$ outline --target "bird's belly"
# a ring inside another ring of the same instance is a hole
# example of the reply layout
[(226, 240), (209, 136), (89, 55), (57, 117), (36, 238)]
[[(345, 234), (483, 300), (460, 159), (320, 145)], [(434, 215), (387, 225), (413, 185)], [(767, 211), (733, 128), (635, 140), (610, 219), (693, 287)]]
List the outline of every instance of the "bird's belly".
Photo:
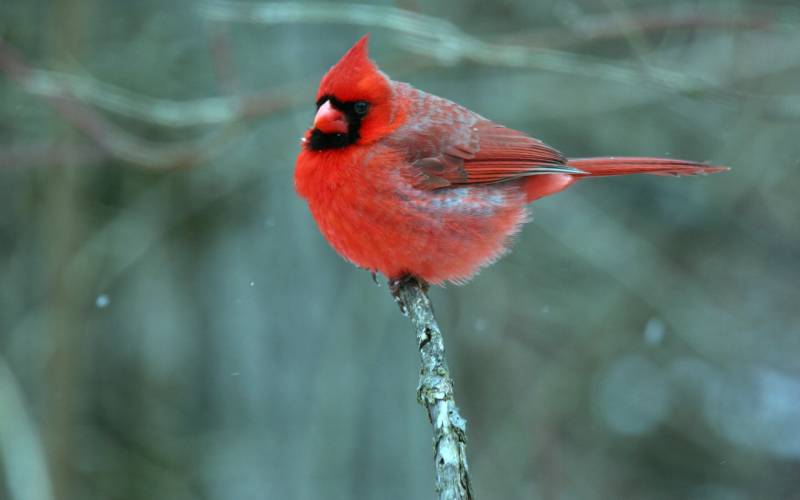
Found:
[(483, 266), (492, 262), (505, 252), (509, 239), (526, 220), (525, 195), (516, 183), (461, 187), (436, 190), (420, 190), (406, 184), (395, 183), (385, 189), (370, 186), (369, 192), (342, 193), (329, 199), (329, 206), (312, 209), (324, 236), (340, 254), (357, 265), (370, 270), (378, 271), (391, 278), (411, 274), (434, 284), (446, 281), (465, 282)]

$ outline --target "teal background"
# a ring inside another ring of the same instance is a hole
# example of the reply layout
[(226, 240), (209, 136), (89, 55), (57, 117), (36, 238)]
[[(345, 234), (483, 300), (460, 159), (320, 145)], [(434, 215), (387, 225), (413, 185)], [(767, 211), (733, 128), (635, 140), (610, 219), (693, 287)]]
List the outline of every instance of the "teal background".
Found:
[(478, 499), (676, 499), (727, 500), (800, 498), (800, 76), (800, 11), (795, 2), (610, 0), (385, 2), (363, 5), (87, 0), (4, 0), (0, 10), (0, 499), (413, 499), (434, 497), (430, 425), (415, 399), (419, 362), (412, 331), (386, 291), (329, 249), (292, 184), (299, 139), (313, 118), (315, 85), (330, 65), (364, 32), (371, 32), (371, 55), (388, 74), (544, 140), (568, 155), (663, 155), (730, 165), (730, 173), (694, 178), (635, 177), (591, 180), (533, 205), (534, 219), (518, 237), (512, 253), (465, 286), (438, 288), (431, 293), (445, 337), (459, 405), (468, 421), (470, 466)]

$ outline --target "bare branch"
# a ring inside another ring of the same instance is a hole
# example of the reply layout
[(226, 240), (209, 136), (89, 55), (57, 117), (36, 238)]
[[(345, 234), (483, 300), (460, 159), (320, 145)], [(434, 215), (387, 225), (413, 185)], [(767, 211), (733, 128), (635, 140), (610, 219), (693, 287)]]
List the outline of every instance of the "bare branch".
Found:
[[(29, 67), (14, 50), (0, 39), (0, 71), (4, 72), (27, 92), (50, 99), (63, 98), (82, 101), (118, 115), (161, 126), (175, 128), (227, 124), (233, 122), (262, 116), (295, 106), (305, 98), (304, 85), (295, 84), (245, 96), (220, 96), (181, 101), (157, 98), (137, 93), (93, 78), (87, 75), (78, 75)], [(311, 94), (310, 86), (307, 93)]]
[(620, 19), (619, 12), (592, 14), (583, 13), (578, 9), (564, 9), (556, 12), (562, 23), (551, 27), (540, 28), (532, 32), (514, 34), (502, 37), (503, 43), (519, 43), (530, 45), (553, 47), (561, 47), (582, 43), (595, 43), (618, 38), (627, 38), (633, 30), (637, 33), (657, 33), (680, 30), (723, 30), (756, 31), (765, 30), (773, 26), (776, 20), (787, 13), (789, 9), (769, 9), (761, 6), (756, 10), (741, 8), (735, 10), (699, 6), (694, 2), (689, 2), (630, 9), (624, 19)]
[(462, 34), (455, 25), (445, 20), (398, 8), (373, 5), (340, 3), (332, 4), (323, 3), (271, 2), (265, 3), (213, 0), (201, 4), (199, 13), (205, 18), (212, 21), (264, 24), (315, 23), (337, 23), (358, 25), (370, 27), (379, 27), (416, 36), (422, 34), (458, 36)]
[(20, 82), (25, 89), (34, 94), (46, 97), (60, 97), (71, 96), (116, 114), (166, 127), (176, 128), (224, 124), (245, 118), (262, 115), (292, 106), (298, 103), (298, 96), (303, 94), (297, 90), (297, 85), (243, 97), (233, 96), (210, 97), (184, 101), (156, 98), (136, 93), (89, 77), (32, 68)]
[[(41, 89), (46, 102), (74, 127), (82, 132), (98, 147), (115, 158), (148, 168), (161, 169), (181, 168), (193, 165), (209, 157), (219, 150), (230, 134), (232, 126), (237, 122), (231, 122), (225, 127), (198, 140), (179, 144), (163, 145), (144, 140), (133, 135), (112, 123), (94, 109), (73, 96), (68, 89), (56, 86), (50, 89), (54, 92), (46, 92), (47, 86), (40, 83)], [(0, 39), (0, 71), (27, 90), (37, 85), (35, 75), (42, 73), (29, 67), (14, 50)], [(90, 92), (86, 95), (98, 97)], [(103, 92), (98, 99), (103, 100)]]
[(661, 68), (651, 68), (645, 73), (635, 66), (552, 49), (489, 43), (467, 34), (448, 21), (397, 8), (356, 4), (280, 3), (258, 3), (215, 0), (204, 3), (199, 10), (208, 20), (269, 24), (280, 24), (306, 22), (333, 22), (387, 28), (405, 35), (401, 41), (407, 49), (436, 58), (445, 63), (452, 64), (468, 61), (491, 65), (532, 68), (584, 76), (598, 77), (630, 84), (650, 83), (683, 92), (718, 87), (718, 83), (707, 78)]
[(421, 359), (421, 369), (417, 396), (419, 403), (425, 407), (434, 432), (434, 461), (436, 474), (436, 489), (440, 500), (456, 500), (473, 499), (466, 456), (466, 422), (461, 416), (454, 400), (453, 384), (445, 357), (444, 341), (424, 286), (414, 279), (408, 279), (392, 283), (393, 293), (404, 314), (409, 317), (414, 327)]
[[(744, 94), (731, 89), (731, 84), (764, 74), (744, 74), (733, 77), (725, 71), (714, 77), (707, 72), (691, 75), (685, 69), (673, 70), (662, 67), (609, 60), (546, 47), (484, 41), (465, 32), (455, 25), (445, 20), (394, 7), (343, 3), (332, 4), (288, 2), (262, 3), (221, 0), (208, 0), (199, 7), (199, 14), (212, 21), (275, 25), (295, 23), (337, 23), (389, 29), (400, 34), (399, 42), (407, 50), (433, 58), (444, 64), (452, 65), (467, 62), (496, 66), (542, 70), (591, 78), (598, 78), (633, 86), (644, 86), (689, 95), (704, 92), (710, 92), (721, 98), (730, 100), (742, 97), (758, 97), (767, 106), (782, 115), (791, 114), (782, 105), (782, 96)], [(630, 35), (631, 29), (640, 30), (666, 29), (670, 24), (702, 26), (701, 13), (695, 13), (695, 18), (671, 19), (659, 25), (651, 11), (649, 18), (635, 19), (633, 23), (623, 23), (612, 36)], [(795, 11), (788, 9), (778, 10), (772, 9), (742, 20), (738, 27), (757, 29), (763, 28), (773, 19), (782, 16), (793, 16)], [(607, 25), (590, 27), (588, 36), (609, 37), (607, 21), (603, 22)], [(779, 40), (783, 47), (788, 44), (784, 36)]]
[[(282, 2), (278, 3), (258, 3), (221, 0), (209, 0), (200, 6), (200, 14), (213, 21), (263, 24), (312, 23), (337, 23), (386, 28), (401, 34), (399, 41), (407, 50), (434, 58), (445, 65), (472, 62), (489, 65), (542, 70), (591, 78), (597, 78), (632, 86), (644, 86), (692, 96), (701, 93), (706, 93), (726, 104), (735, 104), (740, 98), (756, 98), (761, 102), (763, 113), (780, 118), (793, 119), (797, 112), (797, 95), (760, 95), (733, 89), (734, 85), (781, 70), (785, 66), (796, 67), (796, 58), (786, 57), (786, 65), (772, 65), (733, 75), (723, 68), (694, 75), (687, 73), (684, 69), (674, 70), (648, 64), (644, 65), (609, 60), (546, 47), (483, 41), (464, 32), (448, 21), (393, 7), (359, 5)], [(697, 12), (694, 18), (673, 19), (660, 25), (652, 18), (634, 19), (620, 27), (616, 35), (625, 36), (636, 30), (665, 29), (669, 24), (702, 25)], [(778, 15), (775, 10), (752, 15), (749, 23), (743, 20), (740, 26), (744, 28), (760, 29)], [(609, 35), (607, 27), (595, 26), (589, 36), (605, 37)], [(774, 41), (782, 47), (776, 54), (784, 54), (787, 43), (785, 35)], [(639, 93), (630, 93), (634, 101), (650, 100)], [(780, 10), (780, 15), (792, 13), (788, 10)]]
[[(30, 67), (0, 38), (0, 70), (27, 92), (40, 96), (75, 127), (85, 133), (101, 153), (145, 168), (164, 169), (187, 167), (212, 157), (228, 144), (242, 122), (296, 106), (312, 91), (296, 84), (245, 96), (221, 96), (180, 101), (147, 96), (83, 75), (70, 74)], [(709, 92), (731, 104), (740, 98), (758, 99), (763, 113), (777, 119), (795, 119), (800, 112), (798, 95), (762, 95), (733, 90), (732, 86), (796, 67), (796, 58), (785, 48), (794, 46), (782, 36), (764, 41), (776, 48), (768, 66), (751, 65), (735, 74), (720, 67), (717, 76), (694, 76), (646, 64), (635, 65), (589, 57), (574, 53), (527, 45), (486, 42), (467, 34), (448, 21), (399, 8), (350, 4), (282, 3), (253, 3), (212, 0), (201, 4), (200, 14), (213, 21), (271, 24), (302, 23), (345, 23), (390, 29), (401, 34), (400, 43), (413, 52), (424, 53), (443, 63), (469, 61), (492, 65), (541, 69), (623, 82), (630, 85), (645, 84), (684, 93)], [(632, 12), (627, 22), (595, 16), (582, 15), (569, 22), (575, 32), (591, 39), (630, 34), (631, 30), (656, 30), (679, 26), (714, 25), (714, 19), (692, 10)], [(145, 140), (116, 125), (95, 109), (164, 127), (177, 128), (222, 125), (217, 129), (195, 140), (166, 145)], [(52, 151), (31, 149), (20, 156), (12, 144), (11, 151), (0, 151), (0, 165), (32, 164), (54, 160), (72, 161), (82, 157), (96, 161), (101, 155), (84, 147), (76, 158), (65, 157), (63, 148), (54, 145)], [(762, 27), (776, 16), (775, 10), (729, 21), (754, 30)], [(232, 72), (224, 38), (214, 49), (222, 74)], [(631, 93), (630, 101), (636, 102), (654, 99), (654, 95)]]
[(51, 143), (53, 144), (13, 145), (0, 149), (0, 168), (21, 168), (48, 165), (59, 165), (74, 164), (85, 165), (98, 163), (109, 156), (104, 150), (96, 146), (88, 144)]

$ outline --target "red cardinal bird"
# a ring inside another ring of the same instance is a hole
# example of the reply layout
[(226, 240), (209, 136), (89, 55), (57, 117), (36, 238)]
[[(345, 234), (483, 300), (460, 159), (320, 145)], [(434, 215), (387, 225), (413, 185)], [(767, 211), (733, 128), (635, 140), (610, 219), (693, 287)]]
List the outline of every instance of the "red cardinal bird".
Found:
[(340, 254), (357, 266), (386, 275), (391, 281), (410, 276), (435, 285), (445, 282), (464, 283), (507, 251), (510, 239), (528, 219), (527, 203), (563, 190), (578, 180), (589, 177), (645, 173), (661, 175), (689, 175), (719, 172), (727, 168), (674, 159), (639, 157), (614, 157), (569, 159), (540, 140), (495, 123), (455, 103), (390, 79), (368, 58), (367, 35), (357, 42), (323, 77), (317, 95), (317, 110), (312, 127), (307, 131), (296, 163), (295, 180), (298, 193), (306, 199), (323, 235)]

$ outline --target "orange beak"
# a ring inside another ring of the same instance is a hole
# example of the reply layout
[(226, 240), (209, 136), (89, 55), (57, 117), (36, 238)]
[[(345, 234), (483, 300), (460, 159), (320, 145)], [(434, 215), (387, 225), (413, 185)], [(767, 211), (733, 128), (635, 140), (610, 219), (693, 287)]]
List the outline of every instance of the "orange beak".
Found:
[(348, 131), (348, 124), (343, 113), (333, 107), (329, 101), (325, 101), (317, 112), (314, 121), (314, 127), (324, 133), (346, 134)]

